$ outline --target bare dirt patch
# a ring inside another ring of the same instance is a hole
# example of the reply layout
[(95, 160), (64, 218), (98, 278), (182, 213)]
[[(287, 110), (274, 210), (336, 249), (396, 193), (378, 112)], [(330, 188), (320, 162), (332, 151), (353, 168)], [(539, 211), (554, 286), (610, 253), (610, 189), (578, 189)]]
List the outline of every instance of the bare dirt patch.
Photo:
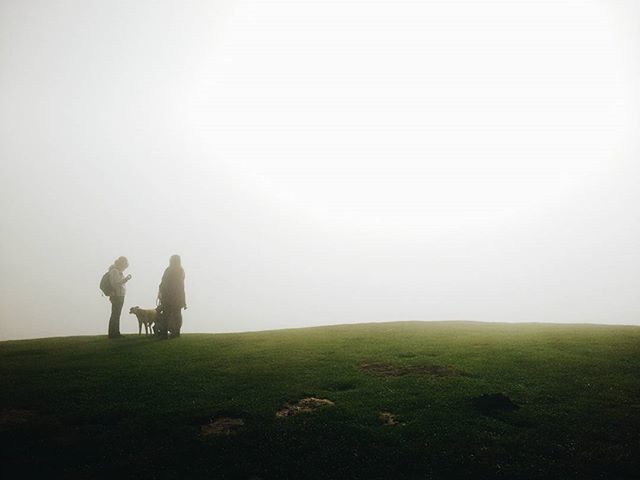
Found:
[(281, 409), (276, 412), (276, 417), (287, 417), (297, 415), (303, 413), (312, 413), (324, 407), (336, 405), (331, 400), (312, 397), (308, 397), (300, 400), (298, 402), (285, 404)]
[(382, 376), (399, 376), (404, 375), (408, 373), (406, 367), (392, 364), (375, 362), (376, 363), (360, 363), (360, 370), (368, 374)]
[(201, 436), (205, 438), (213, 436), (229, 436), (237, 433), (239, 430), (245, 423), (242, 418), (221, 417), (214, 419), (209, 423), (201, 426)]
[(421, 374), (441, 377), (448, 376), (462, 375), (463, 372), (452, 366), (437, 365), (433, 364), (409, 365), (396, 365), (387, 363), (375, 362), (369, 363), (365, 362), (360, 364), (360, 370), (368, 374), (380, 376), (389, 376), (394, 377), (412, 374)]
[(400, 423), (397, 419), (396, 415), (390, 412), (380, 412), (379, 417), (379, 418), (383, 425), (389, 426), (393, 426), (401, 424)]

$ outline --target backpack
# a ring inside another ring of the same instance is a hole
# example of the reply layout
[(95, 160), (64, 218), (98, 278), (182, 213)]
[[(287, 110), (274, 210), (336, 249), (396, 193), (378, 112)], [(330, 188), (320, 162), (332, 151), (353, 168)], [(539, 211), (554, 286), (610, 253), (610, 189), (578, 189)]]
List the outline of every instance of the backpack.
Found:
[(111, 284), (110, 279), (110, 271), (107, 271), (102, 277), (100, 281), (99, 287), (101, 291), (102, 291), (104, 295), (109, 297), (113, 295), (114, 294), (114, 290)]

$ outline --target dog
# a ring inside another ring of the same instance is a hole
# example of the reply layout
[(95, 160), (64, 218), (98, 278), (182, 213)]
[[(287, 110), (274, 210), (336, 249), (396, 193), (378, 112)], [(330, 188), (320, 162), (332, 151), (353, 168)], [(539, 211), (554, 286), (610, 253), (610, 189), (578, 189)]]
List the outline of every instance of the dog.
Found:
[(153, 332), (152, 327), (156, 322), (158, 313), (157, 313), (156, 309), (141, 309), (138, 305), (130, 309), (129, 313), (136, 315), (139, 325), (139, 333), (140, 335), (143, 323), (145, 327), (145, 336)]

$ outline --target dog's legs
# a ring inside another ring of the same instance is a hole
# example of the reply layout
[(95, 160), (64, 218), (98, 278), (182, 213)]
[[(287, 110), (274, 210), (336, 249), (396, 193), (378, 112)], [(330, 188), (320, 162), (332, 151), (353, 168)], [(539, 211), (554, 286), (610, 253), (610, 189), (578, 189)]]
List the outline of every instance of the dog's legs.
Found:
[(139, 335), (141, 334), (142, 322), (143, 321), (139, 320)]

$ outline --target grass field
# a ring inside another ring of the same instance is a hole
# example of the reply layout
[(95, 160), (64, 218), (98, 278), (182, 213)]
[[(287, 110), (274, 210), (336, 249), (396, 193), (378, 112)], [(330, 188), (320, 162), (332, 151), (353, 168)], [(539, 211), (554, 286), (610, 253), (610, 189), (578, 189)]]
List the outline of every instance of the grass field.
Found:
[[(219, 335), (192, 334), (166, 342), (134, 335), (110, 342), (104, 337), (70, 337), (0, 343), (0, 437), (2, 478), (230, 478), (234, 479), (521, 478), (640, 478), (640, 328), (616, 326), (400, 322)], [(315, 411), (283, 417), (275, 415), (280, 409), (308, 396), (334, 402)], [(473, 399), (500, 392), (520, 408), (510, 409)]]

